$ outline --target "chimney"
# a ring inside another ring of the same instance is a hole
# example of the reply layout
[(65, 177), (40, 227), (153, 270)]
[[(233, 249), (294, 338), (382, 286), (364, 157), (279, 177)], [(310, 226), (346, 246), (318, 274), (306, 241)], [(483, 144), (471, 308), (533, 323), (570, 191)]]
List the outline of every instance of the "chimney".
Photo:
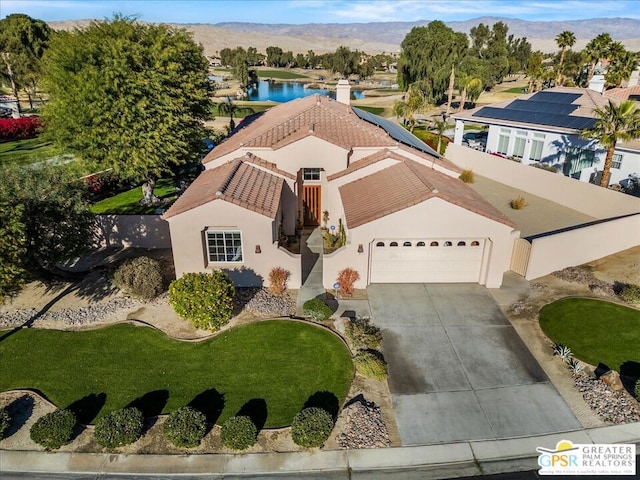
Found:
[(351, 88), (348, 79), (342, 79), (338, 81), (336, 89), (336, 100), (341, 103), (348, 105), (350, 105), (350, 92)]

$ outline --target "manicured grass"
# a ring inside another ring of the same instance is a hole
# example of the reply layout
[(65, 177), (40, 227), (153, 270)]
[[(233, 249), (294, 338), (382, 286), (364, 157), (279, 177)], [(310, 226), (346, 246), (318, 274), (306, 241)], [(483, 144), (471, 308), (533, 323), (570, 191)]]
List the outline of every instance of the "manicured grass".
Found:
[(382, 107), (364, 106), (354, 105), (355, 107), (360, 109), (371, 113), (376, 115), (380, 115), (386, 110)]
[(257, 70), (258, 77), (261, 78), (287, 79), (307, 79), (311, 77), (293, 72), (285, 70)]
[(246, 403), (253, 400), (252, 405), (266, 404), (266, 427), (288, 426), (295, 415), (315, 392), (332, 392), (341, 405), (346, 395), (353, 376), (353, 366), (350, 354), (341, 341), (328, 331), (305, 323), (281, 320), (271, 320), (234, 328), (206, 341), (192, 343), (174, 340), (154, 329), (123, 324), (91, 331), (67, 332), (53, 330), (21, 329), (0, 340), (0, 363), (2, 367), (0, 391), (22, 388), (38, 389), (59, 407), (66, 407), (90, 395), (104, 398), (105, 402), (97, 418), (144, 396), (158, 410), (154, 413), (173, 411), (198, 397), (214, 411), (216, 403), (223, 404), (222, 412), (216, 423), (221, 424), (228, 418), (237, 414)]
[(541, 328), (550, 339), (556, 343), (561, 343), (569, 347), (577, 358), (595, 366), (600, 362), (619, 372), (622, 364), (628, 361), (640, 362), (640, 311), (604, 301), (592, 299), (569, 298), (560, 300), (546, 306), (541, 310), (539, 318)]
[[(152, 214), (159, 207), (145, 207), (138, 204), (142, 198), (142, 187), (136, 187), (136, 188), (102, 200), (91, 206), (91, 211), (95, 214)], [(172, 201), (176, 199), (175, 192), (175, 186), (172, 179), (159, 179), (154, 191), (156, 195), (161, 198), (168, 198)], [(164, 207), (168, 207), (171, 203), (167, 203)]]
[(503, 93), (511, 93), (522, 94), (526, 93), (526, 87), (514, 87), (503, 91), (505, 92)]
[(0, 164), (12, 164), (25, 165), (46, 160), (53, 157), (57, 154), (51, 142), (45, 141), (38, 137), (36, 138), (3, 142), (0, 143)]
[[(241, 101), (236, 103), (240, 105), (250, 107), (253, 111), (253, 113), (244, 111), (239, 111), (236, 113), (234, 113), (234, 119), (244, 118), (247, 116), (267, 110), (278, 104), (276, 103), (263, 103), (255, 102)], [(218, 112), (217, 104), (213, 104), (211, 108), (212, 114), (217, 118), (230, 118), (227, 116), (223, 115)]]

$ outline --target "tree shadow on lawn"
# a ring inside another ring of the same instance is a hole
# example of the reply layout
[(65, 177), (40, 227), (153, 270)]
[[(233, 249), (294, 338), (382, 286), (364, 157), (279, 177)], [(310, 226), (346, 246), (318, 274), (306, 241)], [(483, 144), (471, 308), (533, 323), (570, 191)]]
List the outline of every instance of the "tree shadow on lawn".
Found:
[(268, 408), (265, 400), (261, 398), (254, 398), (245, 403), (238, 412), (236, 416), (246, 416), (250, 418), (259, 432), (264, 428), (268, 414)]
[(79, 423), (86, 425), (92, 424), (92, 423), (106, 402), (107, 394), (103, 392), (98, 394), (91, 393), (72, 403), (68, 406), (66, 408), (74, 413)]
[(20, 430), (31, 416), (34, 410), (35, 402), (32, 396), (28, 395), (23, 395), (13, 401), (4, 408), (10, 416), (10, 423), (2, 438), (8, 438)]
[(148, 392), (134, 400), (126, 406), (136, 408), (140, 410), (145, 418), (145, 432), (152, 428), (155, 424), (158, 416), (162, 413), (169, 399), (169, 391), (165, 389)]
[(309, 398), (305, 403), (303, 409), (306, 408), (316, 407), (324, 410), (330, 414), (335, 421), (337, 417), (339, 409), (339, 402), (337, 397), (332, 392), (326, 391), (319, 391), (310, 396)]
[(631, 395), (635, 397), (635, 388), (636, 382), (640, 381), (640, 362), (639, 362), (629, 360), (620, 365), (620, 378), (622, 383), (625, 388)]
[(220, 393), (214, 388), (203, 391), (194, 397), (187, 405), (203, 413), (206, 417), (208, 425), (211, 426), (215, 425), (223, 410), (225, 403), (224, 394)]

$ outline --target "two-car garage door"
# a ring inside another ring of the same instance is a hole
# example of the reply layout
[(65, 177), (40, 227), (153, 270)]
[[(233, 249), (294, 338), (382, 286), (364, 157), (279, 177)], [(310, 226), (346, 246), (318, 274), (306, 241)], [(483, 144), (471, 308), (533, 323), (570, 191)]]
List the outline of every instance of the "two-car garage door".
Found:
[(480, 279), (485, 243), (485, 239), (375, 239), (371, 245), (370, 283), (477, 283)]

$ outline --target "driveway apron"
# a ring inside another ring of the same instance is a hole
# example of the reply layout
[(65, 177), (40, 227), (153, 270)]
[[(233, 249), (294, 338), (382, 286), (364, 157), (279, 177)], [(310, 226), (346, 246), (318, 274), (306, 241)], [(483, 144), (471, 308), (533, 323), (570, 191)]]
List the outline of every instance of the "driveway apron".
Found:
[(479, 285), (467, 284), (374, 284), (367, 288), (373, 322), (383, 330), (383, 352), (389, 365), (389, 384), (402, 445), (420, 445), (461, 441), (508, 438), (581, 429), (581, 425), (485, 288)]

